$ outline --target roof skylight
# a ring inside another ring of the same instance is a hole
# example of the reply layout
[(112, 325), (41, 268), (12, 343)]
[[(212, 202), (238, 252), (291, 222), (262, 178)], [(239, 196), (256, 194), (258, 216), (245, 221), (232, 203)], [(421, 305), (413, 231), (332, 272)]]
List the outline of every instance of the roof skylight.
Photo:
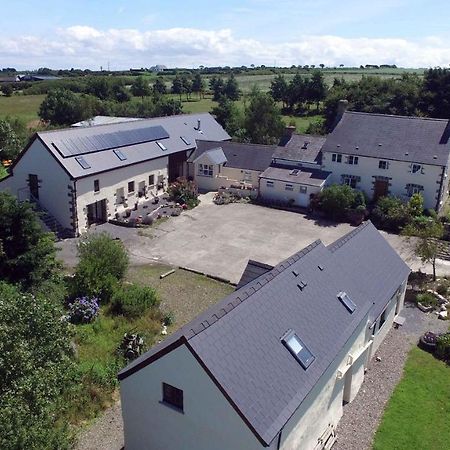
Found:
[(75, 157), (75, 159), (78, 163), (83, 169), (87, 169), (91, 168), (91, 167), (87, 161), (81, 156), (77, 156), (79, 157)]
[(340, 292), (337, 296), (338, 298), (341, 302), (347, 309), (350, 313), (353, 313), (355, 311), (356, 307), (355, 303), (351, 300), (347, 293), (344, 292)]
[(290, 352), (298, 361), (305, 370), (310, 366), (315, 359), (313, 355), (297, 335), (293, 330), (289, 330), (281, 339), (282, 342)]
[(167, 147), (162, 143), (158, 141), (156, 141), (157, 144), (161, 150), (166, 151), (167, 149)]
[(191, 143), (190, 139), (185, 136), (180, 136), (180, 137), (185, 144), (187, 145), (191, 145)]
[(127, 158), (123, 153), (121, 150), (117, 149), (116, 149), (114, 150), (113, 151), (116, 156), (117, 156), (120, 161), (123, 161), (127, 159)]

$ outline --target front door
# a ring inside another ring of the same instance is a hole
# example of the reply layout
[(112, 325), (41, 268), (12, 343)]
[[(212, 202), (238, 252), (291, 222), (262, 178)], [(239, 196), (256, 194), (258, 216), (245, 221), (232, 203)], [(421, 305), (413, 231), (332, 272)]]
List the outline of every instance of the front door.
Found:
[(106, 199), (104, 199), (88, 205), (87, 206), (87, 219), (88, 225), (105, 223), (107, 220), (107, 210)]
[(31, 200), (39, 200), (39, 183), (38, 176), (34, 174), (29, 174), (28, 179), (29, 183), (29, 188), (31, 196)]
[(376, 179), (374, 185), (374, 201), (378, 200), (378, 198), (385, 196), (389, 195), (388, 194), (389, 181), (387, 180)]

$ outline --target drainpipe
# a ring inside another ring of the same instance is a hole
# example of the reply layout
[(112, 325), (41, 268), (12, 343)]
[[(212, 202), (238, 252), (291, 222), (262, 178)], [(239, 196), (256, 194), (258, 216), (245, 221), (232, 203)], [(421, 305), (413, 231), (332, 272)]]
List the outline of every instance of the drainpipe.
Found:
[(441, 198), (442, 198), (444, 181), (445, 179), (445, 172), (446, 166), (443, 166), (442, 169), (441, 179), (439, 187), (439, 192), (435, 209), (437, 213), (438, 211), (439, 213), (439, 209)]
[(76, 180), (75, 178), (73, 183), (72, 202), (72, 206), (73, 210), (72, 215), (73, 213), (73, 229), (75, 236), (78, 236), (78, 222), (77, 201), (77, 193)]

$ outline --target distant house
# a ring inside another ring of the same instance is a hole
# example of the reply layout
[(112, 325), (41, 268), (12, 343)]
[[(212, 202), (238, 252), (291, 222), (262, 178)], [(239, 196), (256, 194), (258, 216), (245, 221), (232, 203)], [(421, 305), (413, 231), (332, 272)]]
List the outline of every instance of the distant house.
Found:
[(126, 450), (164, 449), (175, 450), (283, 449), (329, 449), (335, 440), (336, 427), (343, 412), (343, 405), (354, 399), (364, 379), (364, 373), (369, 361), (391, 327), (395, 316), (402, 310), (409, 269), (371, 223), (367, 222), (327, 247), (319, 240), (274, 267), (251, 261), (236, 291), (134, 361), (119, 373)]
[(449, 181), (448, 174), (450, 151), (450, 120), (362, 113), (346, 111), (332, 132), (327, 137), (322, 149), (322, 169), (331, 173), (330, 183), (347, 184), (366, 193), (372, 201), (382, 196), (393, 195), (407, 201), (415, 193), (421, 193), (424, 198), (424, 206), (439, 211), (447, 198)]
[(87, 230), (92, 224), (105, 222), (124, 212), (126, 208), (133, 207), (148, 196), (154, 196), (179, 176), (187, 176), (187, 160), (196, 147), (196, 140), (209, 139), (219, 141), (231, 138), (210, 114), (192, 114), (108, 124), (97, 126), (80, 127), (36, 133), (11, 167), (9, 176), (0, 181), (0, 190), (9, 190), (21, 200), (32, 200), (48, 211), (67, 234), (77, 235)]

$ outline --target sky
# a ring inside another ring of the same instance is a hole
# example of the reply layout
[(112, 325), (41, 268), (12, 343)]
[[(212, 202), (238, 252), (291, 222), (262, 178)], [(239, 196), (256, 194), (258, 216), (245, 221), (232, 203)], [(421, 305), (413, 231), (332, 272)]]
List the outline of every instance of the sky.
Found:
[(450, 0), (227, 0), (223, 1), (189, 0), (111, 0), (107, 1), (93, 0), (22, 0), (18, 3), (5, 0), (0, 0), (0, 67), (15, 67), (19, 70), (34, 69), (39, 67), (96, 69), (109, 67), (113, 70), (146, 67), (161, 64), (171, 67), (225, 66), (256, 65), (284, 66), (314, 64), (357, 66), (361, 64), (396, 64), (402, 67), (450, 67)]

